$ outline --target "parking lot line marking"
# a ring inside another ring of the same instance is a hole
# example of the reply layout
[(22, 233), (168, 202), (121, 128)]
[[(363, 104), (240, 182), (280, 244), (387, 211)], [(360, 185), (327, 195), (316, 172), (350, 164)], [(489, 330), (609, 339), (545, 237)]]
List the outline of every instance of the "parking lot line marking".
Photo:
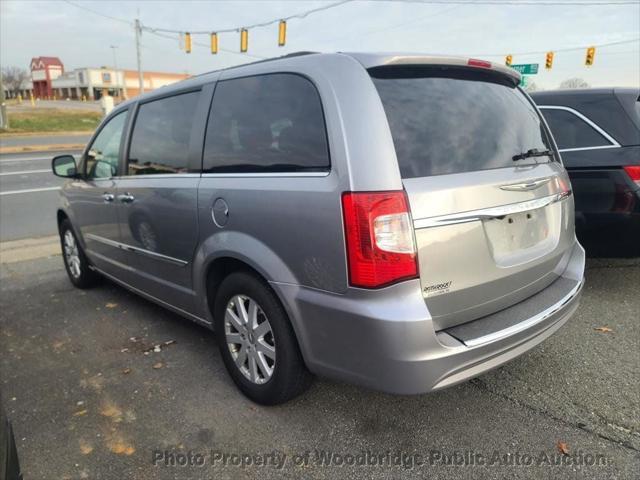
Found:
[(16, 190), (10, 191), (0, 192), (0, 196), (16, 194), (31, 193), (49, 191), (59, 190), (61, 188), (59, 187), (47, 187), (45, 188), (38, 188), (32, 189)]
[(36, 170), (29, 170), (10, 172), (0, 173), (0, 176), (15, 175), (31, 174), (38, 173), (50, 173), (52, 169), (40, 169)]

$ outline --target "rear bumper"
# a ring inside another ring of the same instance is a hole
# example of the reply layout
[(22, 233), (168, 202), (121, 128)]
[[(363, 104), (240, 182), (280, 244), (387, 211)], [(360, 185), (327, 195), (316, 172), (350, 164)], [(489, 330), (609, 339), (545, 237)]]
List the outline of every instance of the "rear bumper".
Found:
[[(408, 281), (377, 291), (350, 289), (347, 295), (339, 295), (287, 284), (273, 284), (283, 301), (293, 322), (303, 355), (310, 370), (317, 374), (396, 394), (416, 394), (437, 390), (465, 381), (517, 357), (549, 337), (567, 321), (577, 308), (583, 283), (584, 251), (577, 241), (572, 251), (567, 253), (559, 279), (562, 285), (556, 283), (534, 296), (494, 315), (470, 322), (462, 331), (455, 328), (436, 332), (422, 294), (419, 280)], [(552, 295), (546, 291), (555, 284), (556, 292)]]

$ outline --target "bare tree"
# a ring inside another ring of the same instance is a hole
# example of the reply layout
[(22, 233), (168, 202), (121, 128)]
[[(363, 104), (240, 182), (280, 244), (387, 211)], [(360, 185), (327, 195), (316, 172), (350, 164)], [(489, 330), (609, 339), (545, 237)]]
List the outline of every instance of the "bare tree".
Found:
[(530, 82), (532, 83), (528, 83), (525, 87), (524, 90), (528, 92), (534, 92), (539, 91), (542, 89), (534, 82)]
[(12, 96), (17, 96), (20, 90), (22, 85), (25, 81), (29, 79), (29, 74), (27, 70), (19, 67), (10, 66), (2, 69), (2, 80), (6, 90), (12, 93)]
[(581, 78), (575, 77), (576, 78), (571, 78), (563, 81), (559, 86), (560, 89), (578, 89), (589, 88), (590, 86), (585, 80)]

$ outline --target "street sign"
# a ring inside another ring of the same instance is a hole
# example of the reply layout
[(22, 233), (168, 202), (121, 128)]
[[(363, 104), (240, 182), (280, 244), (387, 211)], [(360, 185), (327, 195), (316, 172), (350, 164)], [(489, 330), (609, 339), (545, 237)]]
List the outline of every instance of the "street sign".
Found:
[(523, 75), (522, 74), (521, 79), (519, 85), (520, 87), (525, 88), (527, 87), (528, 83), (528, 77), (527, 77)]
[(521, 74), (526, 74), (530, 75), (539, 73), (538, 72), (538, 64), (537, 63), (533, 64), (515, 64), (511, 65), (511, 68), (515, 69), (517, 71)]

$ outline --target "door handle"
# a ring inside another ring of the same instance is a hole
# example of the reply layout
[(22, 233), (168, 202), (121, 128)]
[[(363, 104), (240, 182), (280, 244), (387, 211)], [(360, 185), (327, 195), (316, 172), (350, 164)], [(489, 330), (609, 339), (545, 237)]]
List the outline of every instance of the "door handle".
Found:
[(135, 199), (135, 197), (129, 193), (127, 191), (126, 193), (119, 195), (118, 196), (118, 200), (123, 203), (132, 203)]
[(115, 197), (113, 194), (105, 192), (102, 196), (104, 202), (109, 203), (114, 201)]

